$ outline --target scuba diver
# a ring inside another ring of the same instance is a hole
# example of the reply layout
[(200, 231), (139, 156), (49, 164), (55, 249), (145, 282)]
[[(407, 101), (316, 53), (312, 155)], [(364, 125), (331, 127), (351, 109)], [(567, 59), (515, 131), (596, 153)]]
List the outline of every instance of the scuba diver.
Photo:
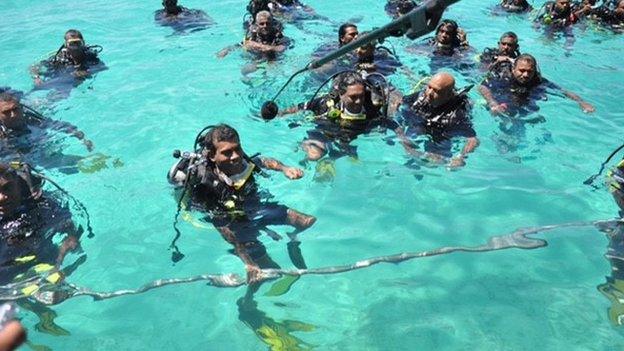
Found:
[(58, 131), (81, 141), (90, 153), (93, 149), (93, 143), (75, 126), (67, 122), (52, 120), (43, 116), (31, 108), (21, 103), (19, 94), (6, 91), (0, 93), (0, 145), (0, 159), (5, 160), (19, 159), (36, 164), (44, 168), (58, 168), (63, 172), (75, 173), (77, 164), (84, 158), (78, 156), (64, 155), (47, 147), (43, 143), (49, 142), (51, 134), (47, 131)]
[(534, 21), (537, 24), (541, 24), (554, 29), (562, 29), (570, 26), (576, 23), (584, 17), (590, 14), (592, 5), (589, 3), (585, 2), (578, 4), (572, 3), (572, 0), (557, 0), (553, 1), (547, 1), (539, 10)]
[(518, 36), (513, 32), (505, 32), (500, 38), (498, 44), (498, 48), (486, 48), (479, 57), (479, 60), (484, 67), (489, 73), (491, 75), (499, 77), (510, 72), (514, 61), (520, 54), (518, 40), (519, 42)]
[(106, 67), (99, 59), (98, 54), (102, 51), (102, 47), (98, 45), (86, 45), (82, 33), (77, 30), (71, 29), (66, 32), (64, 36), (64, 44), (58, 49), (54, 55), (36, 64), (31, 67), (31, 72), (35, 85), (35, 89), (54, 89), (58, 91), (62, 97), (66, 97), (71, 89), (77, 86), (94, 73), (107, 69)]
[(515, 115), (527, 109), (535, 111), (537, 106), (532, 106), (537, 99), (546, 99), (546, 93), (548, 90), (560, 92), (568, 98), (578, 103), (583, 112), (590, 113), (594, 112), (595, 108), (590, 104), (585, 101), (578, 95), (564, 89), (542, 77), (536, 60), (533, 56), (526, 54), (522, 54), (515, 59), (510, 72), (503, 74), (492, 76), (487, 76), (478, 89), (487, 102), (490, 113), (494, 115), (506, 114), (509, 115)]
[(246, 33), (245, 38), (242, 44), (226, 48), (217, 53), (217, 57), (222, 58), (226, 56), (231, 51), (238, 47), (241, 47), (250, 52), (258, 56), (271, 60), (275, 59), (277, 55), (283, 53), (290, 45), (290, 39), (283, 34), (283, 25), (271, 15), (270, 11), (260, 11), (255, 18), (255, 23), (250, 26)]
[(499, 6), (504, 11), (510, 13), (523, 13), (532, 11), (533, 7), (525, 0), (502, 0)]
[(474, 63), (471, 56), (470, 61), (467, 54), (474, 50), (469, 45), (465, 31), (458, 26), (457, 22), (446, 19), (441, 21), (436, 29), (434, 37), (428, 39), (423, 43), (412, 47), (408, 47), (407, 51), (418, 54), (426, 55), (431, 57), (430, 68), (431, 72), (435, 72), (443, 68), (453, 67), (463, 72), (474, 67)]
[[(64, 300), (63, 288), (65, 277), (75, 270), (87, 258), (83, 255), (70, 265), (62, 268), (66, 255), (79, 249), (79, 240), (83, 232), (82, 227), (75, 224), (69, 207), (56, 198), (55, 193), (44, 191), (43, 186), (46, 181), (58, 187), (56, 183), (34, 170), (26, 164), (15, 162), (8, 164), (0, 163), (0, 280), (0, 289), (3, 295), (10, 292), (12, 297), (23, 297), (16, 301), (23, 308), (35, 312), (41, 320), (36, 327), (40, 331), (58, 334), (69, 334), (54, 323), (55, 312), (43, 306), (54, 304)], [(61, 238), (60, 244), (56, 244), (57, 238)]]
[[(355, 49), (355, 63), (353, 69), (361, 73), (365, 76), (371, 73), (379, 73), (386, 77), (395, 73), (397, 69), (402, 68), (404, 71), (408, 69), (400, 63), (396, 57), (395, 53), (391, 50), (383, 46), (378, 46), (375, 41)], [(366, 31), (360, 35), (367, 35)]]
[(183, 154), (181, 159), (168, 173), (168, 181), (182, 190), (179, 201), (179, 210), (183, 202), (188, 201), (191, 207), (208, 213), (206, 220), (210, 221), (226, 241), (232, 245), (237, 256), (242, 260), (246, 267), (248, 283), (255, 285), (262, 280), (261, 269), (280, 267), (269, 256), (264, 245), (257, 239), (263, 230), (276, 241), (282, 237), (267, 227), (275, 225), (288, 225), (295, 228), (295, 232), (289, 234), (291, 240), (288, 246), (289, 256), (298, 269), (305, 268), (296, 234), (312, 226), (317, 218), (269, 200), (258, 188), (254, 175), (263, 173), (262, 168), (282, 172), (289, 180), (300, 179), (303, 175), (303, 170), (286, 166), (273, 158), (250, 157), (243, 151), (237, 131), (228, 125), (220, 124), (206, 128), (196, 137), (194, 154)]
[[(390, 86), (384, 77), (377, 73), (368, 74), (364, 79), (360, 73), (353, 71), (347, 71), (336, 74), (326, 81), (333, 80), (331, 93), (317, 98), (317, 94), (308, 102), (285, 110), (282, 115), (293, 113), (304, 110), (313, 112), (316, 128), (307, 132), (308, 136), (302, 143), (302, 148), (306, 154), (306, 159), (310, 161), (320, 161), (324, 156), (329, 155), (329, 160), (320, 164), (321, 168), (332, 167), (330, 163), (343, 156), (357, 157), (356, 147), (349, 144), (361, 134), (368, 133), (378, 127), (387, 127), (392, 121), (388, 116), (392, 116), (396, 107), (391, 106), (393, 98), (390, 93)], [(326, 174), (317, 174), (317, 180), (325, 180)], [(331, 169), (329, 173), (334, 173)]]
[[(324, 44), (315, 50), (311, 59), (314, 60), (321, 58), (358, 38), (359, 34), (357, 25), (349, 22), (346, 22), (339, 26), (338, 31), (338, 41), (335, 43), (330, 43)], [(352, 69), (357, 61), (357, 58), (354, 51), (338, 59), (332, 61), (320, 67), (313, 70), (311, 75), (315, 83), (319, 84), (323, 82), (329, 77), (337, 73), (345, 70)]]
[(413, 0), (388, 0), (385, 6), (385, 10), (388, 15), (395, 19), (408, 13), (418, 6), (420, 5), (420, 0), (417, 1)]
[[(464, 166), (466, 157), (479, 146), (479, 141), (473, 128), (470, 115), (471, 104), (467, 94), (472, 85), (459, 91), (455, 90), (455, 80), (452, 75), (442, 72), (433, 76), (424, 90), (404, 97), (401, 111), (398, 120), (398, 126), (395, 131), (407, 153), (433, 164), (442, 164), (447, 163), (449, 168), (453, 169)], [(456, 156), (452, 156), (453, 138), (461, 137), (467, 139), (461, 151)], [(414, 139), (420, 136), (425, 136), (424, 152), (417, 150)]]
[(616, 2), (612, 9), (608, 4), (604, 4), (592, 10), (591, 14), (591, 18), (595, 20), (602, 25), (612, 30), (617, 33), (621, 33), (624, 32), (624, 0), (620, 0)]
[(247, 6), (248, 15), (249, 19), (244, 21), (243, 25), (245, 30), (247, 30), (249, 26), (255, 24), (257, 14), (262, 11), (268, 11), (275, 17), (284, 22), (293, 23), (297, 28), (306, 31), (301, 22), (303, 20), (314, 20), (318, 19), (326, 21), (330, 21), (328, 18), (318, 15), (313, 8), (302, 3), (298, 0), (251, 0)]
[(178, 5), (178, 0), (162, 0), (163, 9), (155, 11), (154, 17), (156, 22), (162, 26), (168, 26), (173, 28), (176, 33), (183, 33), (187, 30), (194, 32), (203, 30), (214, 24), (214, 22), (204, 11), (196, 9), (189, 9)]
[(609, 191), (612, 195), (619, 209), (619, 220), (610, 225), (603, 226), (600, 230), (605, 233), (609, 242), (607, 251), (604, 257), (609, 261), (611, 268), (611, 274), (606, 278), (606, 282), (597, 286), (597, 288), (611, 303), (608, 312), (609, 319), (613, 325), (620, 327), (624, 325), (624, 223), (621, 222), (624, 217), (624, 158), (609, 173), (607, 180), (607, 184)]

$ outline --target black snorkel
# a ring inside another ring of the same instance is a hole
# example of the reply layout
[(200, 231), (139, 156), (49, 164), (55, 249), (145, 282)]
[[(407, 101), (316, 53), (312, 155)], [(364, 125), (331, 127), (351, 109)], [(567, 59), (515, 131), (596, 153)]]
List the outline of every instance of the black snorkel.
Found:
[(460, 0), (429, 0), (424, 3), (403, 16), (380, 28), (376, 29), (361, 37), (343, 46), (321, 58), (310, 62), (303, 68), (293, 74), (271, 100), (264, 103), (261, 109), (261, 115), (263, 119), (270, 120), (276, 117), (279, 111), (279, 108), (275, 101), (283, 91), (297, 75), (312, 69), (318, 68), (360, 47), (373, 42), (382, 40), (390, 36), (399, 37), (404, 35), (413, 40), (431, 32), (436, 28), (440, 20), (445, 9)]

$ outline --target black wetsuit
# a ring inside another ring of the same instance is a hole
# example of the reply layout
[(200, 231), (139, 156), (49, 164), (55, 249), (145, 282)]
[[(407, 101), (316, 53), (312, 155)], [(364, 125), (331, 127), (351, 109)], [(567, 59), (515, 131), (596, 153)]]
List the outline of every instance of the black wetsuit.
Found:
[(392, 121), (388, 120), (383, 114), (381, 107), (373, 105), (370, 92), (367, 88), (364, 107), (366, 118), (361, 120), (347, 120), (340, 117), (331, 118), (332, 110), (338, 114), (339, 103), (339, 98), (335, 97), (335, 93), (318, 98), (308, 103), (299, 105), (299, 108), (312, 111), (316, 117), (315, 122), (316, 128), (307, 132), (309, 139), (316, 140), (324, 143), (330, 158), (338, 158), (346, 155), (356, 157), (357, 155), (357, 148), (349, 144), (360, 135), (368, 133), (373, 129), (380, 126), (393, 128)]
[(499, 103), (504, 103), (508, 105), (507, 114), (513, 116), (526, 116), (539, 110), (539, 108), (536, 102), (542, 100), (547, 100), (547, 89), (556, 90), (561, 90), (557, 85), (540, 76), (536, 76), (532, 81), (524, 85), (519, 84), (510, 71), (500, 75), (487, 75), (482, 84), (490, 89), (495, 99)]
[(511, 12), (515, 13), (526, 12), (530, 11), (533, 7), (525, 0), (502, 0), (501, 5), (500, 3), (501, 8), (507, 12)]
[(189, 9), (178, 5), (178, 10), (176, 14), (168, 14), (165, 9), (156, 10), (154, 17), (155, 21), (162, 26), (167, 26), (172, 28), (179, 33), (187, 31), (195, 32), (206, 29), (215, 23), (204, 11), (196, 9)]
[[(504, 77), (509, 75), (512, 70), (513, 63), (509, 61), (497, 62), (497, 58), (501, 55), (499, 48), (486, 48), (480, 56), (480, 62), (489, 70), (488, 75), (496, 77)], [(513, 59), (517, 58), (521, 54), (517, 50), (507, 57)]]
[(571, 4), (569, 11), (561, 12), (556, 9), (554, 1), (547, 1), (542, 7), (539, 11), (535, 21), (551, 27), (558, 28), (562, 28), (575, 24), (579, 19), (574, 14), (575, 6)]
[[(267, 254), (264, 246), (258, 239), (262, 231), (272, 234), (266, 227), (270, 225), (287, 225), (287, 215), (288, 207), (269, 200), (272, 196), (267, 192), (259, 190), (253, 174), (249, 177), (243, 186), (237, 190), (223, 182), (209, 166), (203, 165), (198, 168), (196, 173), (192, 174), (189, 181), (193, 207), (208, 213), (206, 220), (212, 223), (216, 228), (227, 227), (235, 234), (235, 240), (243, 245), (252, 259), (257, 259)], [(249, 161), (259, 165), (262, 161), (257, 158)], [(259, 170), (259, 166), (256, 166), (255, 170)]]
[(8, 129), (0, 124), (0, 160), (7, 162), (18, 160), (44, 168), (48, 169), (53, 168), (57, 168), (62, 172), (68, 174), (78, 173), (77, 164), (84, 157), (73, 155), (66, 155), (62, 153), (62, 143), (51, 138), (49, 131), (58, 131), (68, 134), (75, 133), (78, 129), (73, 125), (66, 122), (53, 120), (34, 115), (25, 110), (26, 125), (20, 130)]
[(615, 31), (620, 32), (624, 31), (624, 16), (618, 16), (608, 5), (604, 5), (592, 10), (591, 17), (595, 19), (602, 24), (609, 27)]
[(404, 97), (404, 103), (402, 113), (399, 118), (398, 124), (406, 129), (406, 135), (412, 137), (416, 137), (420, 135), (426, 135), (430, 138), (425, 142), (425, 151), (445, 156), (451, 156), (452, 143), (452, 139), (456, 137), (464, 137), (469, 138), (476, 137), (476, 133), (473, 127), (470, 116), (471, 106), (469, 99), (464, 93), (457, 96), (451, 101), (443, 106), (436, 108), (425, 102), (424, 94), (421, 92)]
[(397, 18), (409, 12), (420, 4), (420, 1), (410, 0), (388, 0), (385, 6), (385, 12), (393, 18)]
[[(0, 218), (0, 284), (4, 285), (13, 281), (19, 273), (23, 273), (35, 265), (43, 263), (54, 265), (59, 255), (59, 248), (51, 241), (55, 234), (65, 233), (74, 235), (78, 233), (73, 223), (71, 213), (68, 208), (63, 206), (56, 200), (45, 193), (39, 200), (30, 200), (24, 205), (10, 218)], [(35, 255), (34, 259), (19, 259)]]

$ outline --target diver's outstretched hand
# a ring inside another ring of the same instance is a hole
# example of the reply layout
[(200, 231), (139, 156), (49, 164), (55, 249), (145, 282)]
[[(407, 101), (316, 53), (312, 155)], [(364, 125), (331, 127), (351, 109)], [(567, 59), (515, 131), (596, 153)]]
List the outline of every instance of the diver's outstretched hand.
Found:
[(294, 180), (302, 178), (304, 174), (303, 170), (298, 168), (292, 167), (285, 167), (283, 170), (284, 175), (289, 179)]

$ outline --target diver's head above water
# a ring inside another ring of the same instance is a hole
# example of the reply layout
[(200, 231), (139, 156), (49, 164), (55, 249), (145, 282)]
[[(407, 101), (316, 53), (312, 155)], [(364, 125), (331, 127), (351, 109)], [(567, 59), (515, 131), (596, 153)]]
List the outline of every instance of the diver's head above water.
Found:
[(178, 5), (178, 0), (163, 0), (162, 3), (163, 7), (165, 11), (168, 15), (176, 15), (180, 13), (181, 9)]
[(513, 32), (506, 32), (500, 37), (498, 45), (499, 53), (506, 56), (513, 56), (516, 51), (517, 51), (519, 47), (518, 40), (518, 36)]
[(349, 43), (354, 40), (358, 38), (358, 29), (356, 25), (352, 23), (343, 23), (339, 28), (338, 32), (339, 42), (339, 46), (343, 46)]
[(14, 130), (23, 129), (26, 125), (26, 120), (24, 117), (24, 113), (18, 97), (7, 92), (0, 94), (0, 127), (5, 129)]
[(571, 1), (569, 0), (556, 0), (555, 4), (554, 9), (558, 14), (563, 15), (568, 14), (571, 8)]
[(621, 20), (624, 20), (624, 0), (620, 0), (617, 4), (617, 6), (614, 11), (615, 15)]
[(269, 11), (261, 11), (256, 14), (255, 20), (255, 24), (257, 28), (257, 32), (262, 38), (266, 39), (273, 36), (277, 33), (277, 29), (275, 25), (275, 22), (272, 15)]
[(238, 132), (233, 128), (225, 124), (220, 124), (213, 127), (205, 136), (203, 142), (203, 152), (214, 164), (220, 171), (229, 176), (243, 172), (245, 168), (244, 155)]
[(64, 47), (67, 53), (75, 63), (80, 64), (84, 63), (87, 59), (87, 55), (88, 49), (85, 44), (84, 38), (80, 31), (74, 29), (70, 29), (65, 33), (64, 38)]
[(25, 193), (22, 179), (17, 174), (9, 165), (0, 162), (0, 217), (5, 218), (11, 218), (15, 213), (24, 203), (27, 197), (27, 193)]
[(524, 54), (517, 57), (513, 64), (512, 73), (514, 79), (518, 84), (523, 86), (532, 85), (535, 81), (539, 79), (539, 73), (536, 59), (532, 55)]
[(455, 21), (451, 20), (443, 20), (438, 26), (436, 30), (436, 34), (435, 39), (437, 43), (444, 45), (452, 45), (456, 39), (458, 35), (458, 29), (459, 29), (458, 25)]
[(366, 96), (366, 85), (362, 78), (358, 74), (352, 73), (346, 73), (340, 80), (337, 85), (337, 91), (339, 95), (342, 112), (352, 115), (360, 115), (364, 113), (364, 108)]
[[(367, 44), (356, 49), (357, 58), (360, 63), (373, 63), (374, 61), (375, 51), (376, 47), (375, 42), (372, 42)], [(366, 36), (367, 31), (361, 34)]]
[(455, 97), (455, 80), (452, 75), (442, 72), (433, 76), (429, 82), (424, 92), (424, 96), (425, 102), (434, 108), (437, 108), (445, 105)]

